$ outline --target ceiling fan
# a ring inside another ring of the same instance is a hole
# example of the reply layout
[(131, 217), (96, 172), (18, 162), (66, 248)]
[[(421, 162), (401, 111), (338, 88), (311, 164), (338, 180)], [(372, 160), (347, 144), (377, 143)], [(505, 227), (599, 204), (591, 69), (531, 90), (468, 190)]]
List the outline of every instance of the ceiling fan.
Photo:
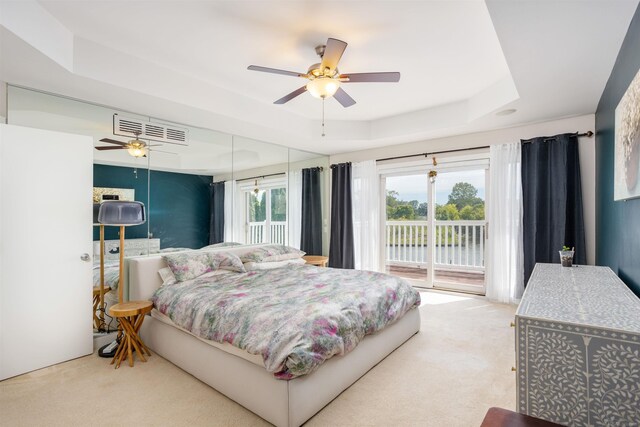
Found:
[(130, 155), (137, 158), (142, 157), (146, 157), (147, 151), (152, 151), (170, 154), (177, 154), (175, 153), (157, 150), (151, 150), (150, 147), (156, 147), (162, 145), (150, 145), (139, 139), (139, 133), (136, 133), (136, 138), (127, 142), (123, 142), (108, 138), (104, 138), (99, 141), (104, 142), (117, 145), (118, 146), (99, 146), (94, 149), (102, 151), (107, 150), (115, 150), (126, 149)]
[(314, 97), (324, 99), (332, 96), (344, 107), (349, 107), (355, 104), (355, 100), (340, 87), (342, 83), (381, 82), (398, 82), (400, 78), (400, 72), (384, 72), (339, 74), (337, 66), (347, 46), (346, 42), (332, 38), (328, 38), (326, 45), (320, 45), (315, 48), (316, 53), (320, 56), (322, 62), (311, 65), (305, 73), (301, 73), (253, 65), (248, 66), (248, 70), (258, 71), (291, 76), (304, 78), (309, 80), (308, 84), (273, 102), (277, 104), (284, 104), (307, 91)]

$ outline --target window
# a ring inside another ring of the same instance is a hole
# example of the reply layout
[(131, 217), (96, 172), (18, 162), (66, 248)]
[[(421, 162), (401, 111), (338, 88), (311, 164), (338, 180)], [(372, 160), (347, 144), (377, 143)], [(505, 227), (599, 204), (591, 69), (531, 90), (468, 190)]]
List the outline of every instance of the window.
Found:
[(286, 244), (288, 239), (287, 230), (287, 196), (286, 179), (265, 181), (251, 186), (242, 187), (244, 197), (246, 209), (246, 242), (250, 244), (263, 243), (269, 243)]

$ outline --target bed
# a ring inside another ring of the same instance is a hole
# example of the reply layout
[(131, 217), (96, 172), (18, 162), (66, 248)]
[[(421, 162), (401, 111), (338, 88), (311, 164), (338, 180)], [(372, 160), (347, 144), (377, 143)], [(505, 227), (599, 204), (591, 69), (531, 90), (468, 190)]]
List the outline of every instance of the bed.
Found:
[[(270, 365), (271, 373), (265, 367), (265, 358), (261, 358), (226, 342), (215, 342), (195, 335), (158, 311), (158, 307), (146, 318), (141, 330), (142, 339), (155, 352), (276, 426), (299, 426), (311, 417), (379, 362), (419, 331), (420, 319), (418, 308), (412, 307), (384, 328), (363, 338), (356, 347), (346, 354), (331, 357), (319, 366), (314, 366), (311, 373), (305, 375), (300, 372), (279, 370)], [(131, 300), (159, 299), (155, 292), (163, 285), (158, 272), (167, 265), (161, 254), (152, 256), (127, 259), (125, 263), (125, 292)], [(330, 274), (330, 269), (308, 266), (291, 267), (290, 274), (313, 274), (322, 270), (322, 275)], [(231, 252), (244, 250), (242, 248), (226, 248), (218, 250)]]

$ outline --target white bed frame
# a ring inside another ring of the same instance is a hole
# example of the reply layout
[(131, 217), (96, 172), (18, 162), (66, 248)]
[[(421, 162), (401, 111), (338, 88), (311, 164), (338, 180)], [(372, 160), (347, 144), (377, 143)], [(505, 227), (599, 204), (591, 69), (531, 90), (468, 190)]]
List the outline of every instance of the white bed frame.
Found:
[[(188, 333), (149, 316), (145, 320), (141, 330), (142, 339), (153, 351), (261, 417), (279, 427), (296, 427), (301, 425), (397, 348), (419, 331), (420, 317), (418, 309), (412, 309), (404, 317), (376, 334), (367, 336), (354, 350), (344, 356), (335, 356), (328, 360), (314, 373), (290, 380), (278, 380), (262, 367), (212, 346)], [(160, 255), (127, 259), (125, 272), (130, 300), (148, 300), (162, 283), (156, 271), (166, 266)]]

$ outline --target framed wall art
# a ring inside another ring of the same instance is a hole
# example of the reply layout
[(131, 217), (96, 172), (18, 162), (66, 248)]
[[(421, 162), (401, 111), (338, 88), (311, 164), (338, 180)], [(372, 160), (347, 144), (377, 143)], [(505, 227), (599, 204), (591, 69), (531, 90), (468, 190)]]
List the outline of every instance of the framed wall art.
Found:
[(640, 69), (621, 99), (615, 111), (615, 154), (614, 177), (614, 201), (640, 197)]

